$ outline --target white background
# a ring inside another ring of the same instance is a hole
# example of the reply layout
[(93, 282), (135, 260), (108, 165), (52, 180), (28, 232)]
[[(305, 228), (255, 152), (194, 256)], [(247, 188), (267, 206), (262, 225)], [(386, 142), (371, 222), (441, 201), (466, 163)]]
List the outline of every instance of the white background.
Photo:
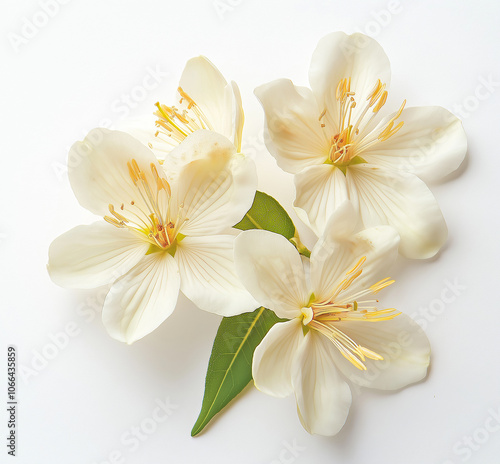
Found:
[[(98, 1), (67, 1), (47, 15), (37, 1), (2, 0), (1, 31), (0, 243), (1, 265), (0, 354), (0, 400), (6, 402), (6, 348), (15, 344), (23, 373), (18, 380), (18, 457), (7, 457), (4, 437), (0, 441), (0, 462), (31, 464), (77, 464), (238, 463), (453, 464), (462, 462), (496, 464), (500, 455), (500, 312), (498, 296), (500, 157), (498, 145), (500, 98), (500, 5), (495, 1), (409, 1), (312, 0)], [(309, 60), (319, 38), (335, 30), (366, 32), (381, 42), (391, 61), (393, 73), (389, 104), (396, 106), (406, 97), (409, 105), (441, 105), (461, 115), (469, 140), (469, 155), (464, 167), (446, 182), (432, 187), (451, 230), (449, 240), (436, 260), (416, 262), (401, 259), (392, 275), (398, 280), (383, 299), (423, 323), (433, 348), (432, 367), (426, 381), (392, 394), (364, 391), (355, 397), (349, 418), (342, 432), (332, 439), (308, 435), (299, 424), (293, 399), (277, 400), (250, 388), (197, 438), (189, 437), (201, 405), (206, 367), (219, 318), (197, 309), (182, 297), (173, 316), (151, 335), (129, 347), (111, 339), (101, 325), (99, 306), (103, 291), (69, 291), (55, 286), (46, 274), (47, 248), (54, 238), (71, 227), (94, 220), (74, 199), (64, 169), (68, 147), (93, 127), (151, 111), (156, 100), (170, 104), (186, 60), (203, 53), (241, 87), (246, 112), (245, 147), (256, 156), (260, 174), (259, 188), (276, 196), (289, 211), (294, 195), (290, 176), (281, 172), (262, 144), (263, 113), (252, 92), (257, 85), (279, 77), (289, 77), (297, 84), (306, 86)], [(165, 422), (151, 422), (158, 401), (172, 404)], [(5, 407), (0, 408), (0, 437), (7, 435)], [(139, 443), (129, 439), (135, 426), (147, 432)], [(444, 289), (455, 282), (455, 297)], [(160, 71), (156, 82), (150, 76), (155, 68)], [(53, 338), (63, 347), (54, 350)], [(147, 78), (150, 89), (141, 88)], [(40, 26), (25, 26), (33, 20)], [(295, 455), (286, 449), (295, 446)]]

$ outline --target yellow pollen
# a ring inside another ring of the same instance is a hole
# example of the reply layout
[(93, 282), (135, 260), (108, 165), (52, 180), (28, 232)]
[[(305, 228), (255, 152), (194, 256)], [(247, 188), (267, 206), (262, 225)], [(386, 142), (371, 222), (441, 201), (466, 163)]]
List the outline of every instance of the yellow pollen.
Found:
[(359, 346), (360, 349), (364, 355), (366, 357), (370, 359), (377, 360), (383, 360), (384, 358), (380, 355), (370, 350), (365, 347)]
[(377, 79), (377, 83), (376, 83), (374, 88), (370, 94), (368, 96), (366, 100), (369, 101), (369, 107), (372, 107), (376, 102), (385, 89), (386, 85), (381, 83), (380, 79)]
[(361, 257), (354, 267), (350, 270), (346, 272), (346, 276), (347, 275), (351, 274), (356, 271), (364, 264), (366, 260), (366, 256), (362, 256), (364, 257)]
[(121, 222), (120, 222), (115, 219), (105, 215), (103, 219), (107, 222), (115, 226), (120, 228), (123, 226)]
[(376, 113), (378, 113), (382, 107), (383, 107), (386, 102), (388, 93), (387, 91), (384, 91), (381, 95), (378, 102), (374, 108), (373, 107), (373, 112)]
[(188, 102), (188, 109), (196, 105), (193, 99), (179, 86), (177, 90), (181, 97), (181, 98), (178, 103), (182, 103), (184, 99), (185, 100)]
[[(110, 212), (115, 218), (121, 222), (128, 222), (127, 218), (116, 212), (113, 205), (109, 203), (108, 207)], [(124, 209), (122, 208), (121, 208), (122, 210)]]
[(182, 217), (183, 206), (179, 205), (174, 218), (170, 209), (171, 187), (165, 176), (159, 172), (156, 163), (150, 163), (148, 172), (144, 171), (134, 158), (127, 163), (128, 172), (137, 196), (137, 200), (128, 200), (119, 206), (120, 212), (118, 212), (113, 204), (109, 204), (110, 215), (103, 217), (107, 222), (118, 228), (125, 228), (136, 234), (158, 249), (169, 249), (170, 253), (175, 253), (176, 238), (182, 225), (187, 219)]
[[(402, 104), (398, 111), (376, 135), (368, 131), (371, 121), (380, 111), (387, 101), (388, 94), (385, 84), (378, 79), (374, 87), (360, 107), (354, 112), (358, 105), (355, 97), (356, 93), (354, 89), (351, 90), (351, 77), (341, 79), (337, 86), (335, 94), (339, 109), (337, 125), (337, 134), (330, 137), (330, 145), (326, 162), (334, 165), (344, 172), (347, 166), (366, 162), (360, 155), (378, 142), (382, 142), (393, 136), (403, 127), (404, 121), (395, 124), (406, 104), (406, 99)], [(319, 121), (322, 128), (326, 128), (325, 117), (327, 113), (326, 107), (319, 116)], [(372, 109), (371, 116), (367, 113), (370, 108)]]
[(185, 108), (179, 109), (174, 106), (168, 106), (158, 102), (154, 105), (158, 108), (154, 114), (157, 116), (156, 125), (158, 129), (155, 134), (155, 137), (173, 146), (181, 142), (190, 134), (197, 130), (202, 129), (215, 130), (209, 120), (193, 99), (180, 87), (177, 89), (180, 96), (179, 103)]
[(370, 288), (374, 294), (389, 286), (395, 282), (395, 280), (390, 280), (390, 278), (386, 278), (372, 285)]
[(344, 322), (359, 322), (368, 323), (388, 321), (402, 314), (393, 308), (379, 309), (373, 305), (379, 300), (367, 299), (362, 298), (369, 294), (374, 294), (395, 282), (388, 277), (362, 290), (346, 293), (349, 288), (359, 277), (363, 271), (362, 267), (366, 261), (366, 256), (362, 256), (355, 265), (346, 272), (344, 277), (333, 290), (331, 297), (318, 299), (314, 296), (309, 308), (302, 308), (303, 324), (327, 337), (347, 360), (360, 370), (367, 370), (365, 363), (367, 358), (376, 361), (383, 360), (382, 356), (369, 348), (357, 343), (342, 330)]

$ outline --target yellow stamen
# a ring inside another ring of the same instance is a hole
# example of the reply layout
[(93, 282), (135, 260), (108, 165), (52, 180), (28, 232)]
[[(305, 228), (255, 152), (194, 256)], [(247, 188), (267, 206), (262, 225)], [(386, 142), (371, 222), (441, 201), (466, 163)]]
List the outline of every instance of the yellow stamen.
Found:
[(387, 90), (386, 92), (385, 90), (381, 95), (379, 100), (375, 107), (373, 108), (373, 112), (376, 113), (378, 113), (382, 107), (383, 107), (386, 102), (388, 94)]
[(374, 360), (383, 360), (384, 358), (380, 355), (369, 349), (362, 346), (359, 346), (360, 351), (368, 358)]
[[(345, 168), (352, 163), (361, 163), (366, 162), (359, 156), (365, 151), (377, 143), (387, 140), (399, 131), (403, 125), (403, 120), (395, 125), (395, 121), (400, 117), (405, 105), (406, 99), (398, 111), (377, 134), (365, 134), (370, 126), (370, 122), (380, 111), (387, 101), (388, 95), (385, 84), (378, 79), (374, 87), (357, 113), (356, 118), (354, 111), (357, 107), (356, 94), (355, 89), (351, 90), (351, 77), (341, 79), (337, 85), (335, 95), (339, 107), (337, 134), (330, 137), (330, 146), (326, 162), (337, 166), (346, 174)], [(323, 121), (328, 109), (324, 109), (318, 118), (321, 126), (325, 129), (326, 125)], [(367, 111), (372, 108), (371, 116), (367, 117)]]
[(178, 91), (180, 96), (179, 103), (184, 106), (184, 109), (180, 110), (173, 106), (169, 106), (156, 102), (157, 111), (154, 114), (159, 118), (155, 121), (158, 128), (155, 134), (156, 137), (169, 144), (175, 146), (186, 138), (190, 134), (197, 130), (202, 129), (214, 130), (213, 126), (210, 121), (193, 99), (179, 86)]
[(119, 228), (125, 227), (124, 224), (123, 224), (115, 219), (105, 215), (103, 219), (107, 222)]
[(303, 325), (320, 333), (328, 338), (346, 359), (350, 361), (355, 367), (361, 370), (366, 370), (365, 359), (379, 361), (384, 359), (381, 355), (367, 347), (360, 345), (354, 340), (341, 330), (345, 322), (362, 322), (367, 323), (388, 321), (402, 314), (393, 308), (378, 309), (372, 305), (378, 300), (360, 300), (364, 295), (376, 293), (395, 282), (388, 277), (368, 287), (353, 294), (345, 295), (346, 291), (363, 272), (363, 266), (366, 261), (366, 255), (358, 260), (354, 266), (345, 273), (345, 278), (340, 281), (337, 287), (333, 289), (331, 297), (318, 299), (314, 296), (309, 303), (310, 307), (302, 309), (302, 319)]
[(346, 272), (346, 276), (347, 275), (351, 274), (356, 271), (364, 264), (366, 260), (366, 256), (362, 256), (364, 257), (361, 257), (355, 266), (350, 270)]
[(113, 204), (109, 205), (110, 216), (105, 216), (104, 219), (115, 227), (128, 229), (159, 249), (164, 250), (168, 249), (169, 253), (175, 253), (176, 239), (180, 228), (187, 219), (181, 216), (182, 205), (174, 212), (177, 217), (173, 218), (170, 209), (171, 190), (170, 185), (166, 178), (155, 163), (150, 163), (149, 167), (150, 171), (144, 171), (135, 159), (131, 159), (127, 164), (128, 172), (136, 193), (141, 201), (131, 200), (120, 204), (118, 212)]
[[(108, 207), (111, 214), (117, 219), (122, 222), (128, 222), (127, 218), (115, 211), (114, 206), (111, 204), (109, 204)], [(122, 207), (121, 209), (123, 209)]]
[(390, 280), (390, 278), (386, 278), (374, 284), (370, 287), (371, 290), (374, 294), (391, 285), (396, 281), (394, 280)]

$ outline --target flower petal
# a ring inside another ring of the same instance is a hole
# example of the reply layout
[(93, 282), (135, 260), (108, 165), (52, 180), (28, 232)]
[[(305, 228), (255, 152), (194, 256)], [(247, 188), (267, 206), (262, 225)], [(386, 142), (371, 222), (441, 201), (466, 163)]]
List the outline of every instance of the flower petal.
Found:
[(221, 169), (227, 165), (236, 153), (236, 149), (227, 137), (212, 131), (200, 129), (187, 136), (183, 141), (166, 156), (164, 166), (165, 170), (170, 177), (178, 177), (183, 167), (193, 161), (203, 159), (208, 160), (212, 163), (214, 168)]
[(358, 369), (338, 352), (336, 356), (336, 364), (350, 381), (361, 386), (384, 390), (395, 390), (419, 381), (425, 378), (430, 361), (430, 344), (428, 338), (418, 324), (405, 314), (400, 314), (391, 320), (376, 322), (360, 322), (344, 321), (337, 327), (358, 344), (373, 351), (382, 356), (383, 360), (377, 361), (368, 359), (364, 362), (367, 368), (366, 372)]
[(388, 86), (390, 82), (390, 62), (382, 47), (374, 39), (359, 33), (348, 35), (342, 32), (334, 32), (322, 38), (319, 42), (313, 54), (309, 72), (309, 81), (312, 89), (320, 106), (324, 105), (327, 112), (324, 119), (337, 130), (339, 126), (336, 93), (337, 87), (341, 79), (351, 77), (351, 90), (355, 92), (355, 99), (358, 104), (352, 113), (352, 121), (356, 120), (359, 113), (363, 109), (365, 101), (379, 79)]
[[(415, 107), (404, 109), (398, 121), (404, 121), (404, 125), (397, 133), (386, 140), (378, 143), (372, 148), (362, 154), (365, 160), (371, 164), (410, 172), (415, 174), (425, 181), (432, 181), (440, 179), (457, 169), (464, 159), (467, 149), (467, 139), (461, 121), (446, 109), (439, 107)], [(383, 129), (392, 115), (383, 120), (373, 131), (376, 132)]]
[(321, 237), (325, 238), (331, 241), (350, 238), (357, 229), (359, 221), (358, 213), (351, 201), (347, 200), (342, 202), (329, 217)]
[(234, 256), (233, 246), (235, 237), (227, 235), (218, 235), (203, 237), (186, 237), (179, 243), (175, 254), (175, 258), (178, 264), (181, 278), (181, 291), (201, 309), (224, 316), (231, 316), (254, 310), (259, 305), (243, 286), (236, 274), (234, 263)]
[(318, 119), (321, 113), (311, 91), (304, 87), (297, 87), (288, 79), (279, 79), (263, 85), (255, 89), (255, 94), (262, 104), (266, 118), (266, 128), (269, 137), (266, 137), (266, 144), (270, 152), (276, 159), (279, 166), (284, 170), (291, 173), (297, 173), (306, 167), (321, 164), (327, 159), (330, 145), (329, 139), (325, 134)]
[(222, 169), (227, 166), (231, 171), (236, 180), (236, 185), (244, 183), (244, 179), (255, 184), (255, 190), (257, 183), (255, 163), (248, 157), (240, 153), (236, 153), (236, 147), (225, 137), (215, 132), (201, 129), (189, 135), (188, 137), (166, 156), (164, 165), (163, 166), (169, 178), (174, 179), (178, 179), (181, 171), (186, 165), (193, 161), (203, 159), (209, 160), (214, 169)]
[[(342, 237), (336, 230), (336, 225), (348, 222), (345, 213), (351, 215), (352, 211), (344, 207), (333, 215), (323, 237), (317, 243), (311, 252), (311, 280), (314, 293), (318, 300), (327, 300), (334, 294), (341, 281), (346, 278), (346, 273), (352, 269), (363, 257), (367, 258), (361, 267), (362, 271), (360, 276), (351, 284), (345, 292), (351, 295), (368, 288), (383, 278), (388, 277), (387, 272), (398, 256), (399, 235), (393, 227), (381, 226), (370, 228), (349, 236)], [(347, 230), (347, 223), (343, 226)]]
[(199, 143), (199, 150), (204, 150), (204, 157), (193, 161), (182, 168), (172, 200), (172, 210), (181, 207), (183, 216), (188, 219), (181, 229), (182, 234), (192, 236), (199, 236), (216, 234), (240, 221), (251, 206), (255, 195), (257, 181), (255, 165), (252, 161), (240, 154), (236, 154), (232, 158), (226, 159), (226, 155), (229, 151), (234, 154), (235, 148), (226, 138), (213, 132), (205, 131), (197, 131), (187, 138), (178, 148), (185, 147), (187, 143), (194, 148)]
[(283, 236), (263, 230), (251, 230), (241, 233), (235, 240), (235, 263), (237, 273), (241, 281), (256, 300), (262, 305), (274, 311), (279, 317), (292, 318), (299, 316), (302, 308), (308, 303), (309, 295), (305, 280), (305, 274), (300, 255), (292, 244)]
[[(233, 91), (233, 87), (229, 85), (216, 66), (203, 56), (199, 56), (189, 60), (186, 65), (180, 79), (179, 86), (191, 99), (206, 117), (212, 126), (207, 128), (215, 131), (225, 136), (229, 139), (234, 142), (236, 133), (234, 125), (235, 119), (233, 115), (233, 106), (241, 107), (241, 100), (235, 97)], [(190, 102), (186, 102), (179, 93), (178, 97), (186, 108), (190, 106)]]
[(157, 133), (158, 129), (156, 125), (156, 121), (158, 118), (152, 111), (151, 113), (137, 116), (138, 117), (121, 119), (115, 122), (113, 127), (117, 130), (128, 133), (149, 148), (159, 160), (164, 160), (166, 156), (178, 143), (170, 137), (164, 137), (164, 138), (154, 135)]
[(235, 82), (231, 80), (231, 85), (234, 97), (233, 108), (233, 127), (234, 133), (231, 138), (238, 152), (241, 152), (242, 140), (242, 134), (244, 122), (244, 113), (242, 103), (241, 94), (239, 88)]
[(286, 397), (293, 391), (292, 382), (292, 364), (300, 343), (304, 338), (302, 327), (302, 323), (299, 318), (295, 318), (289, 321), (275, 324), (269, 331), (260, 344), (256, 348), (253, 356), (252, 369), (252, 374), (256, 388), (265, 393), (277, 397)]
[(113, 204), (117, 210), (122, 203), (128, 204), (133, 200), (138, 208), (140, 206), (144, 211), (147, 207), (138, 195), (138, 191), (130, 176), (127, 162), (135, 159), (138, 165), (153, 182), (151, 167), (152, 163), (160, 173), (161, 168), (152, 152), (139, 141), (130, 135), (123, 132), (98, 128), (91, 130), (83, 142), (76, 142), (70, 150), (68, 162), (70, 183), (77, 199), (83, 207), (96, 214), (102, 216), (109, 214), (109, 204)]
[(307, 168), (300, 173), (295, 175), (296, 197), (294, 204), (297, 214), (302, 221), (309, 225), (319, 237), (325, 229), (328, 220), (338, 207), (349, 198), (346, 183), (346, 178), (341, 170), (330, 164), (323, 164), (318, 166), (312, 166)]
[(149, 245), (127, 230), (117, 228), (104, 222), (97, 222), (90, 225), (77, 226), (55, 239), (50, 246), (49, 253), (48, 271), (52, 280), (58, 285), (68, 288), (95, 288), (112, 282), (135, 266), (147, 252)]
[(115, 282), (111, 288), (105, 300), (102, 314), (103, 322), (108, 332), (113, 338), (131, 344), (153, 331), (173, 312), (177, 301), (180, 283), (180, 279), (177, 264), (170, 254), (163, 252), (148, 255), (126, 274)]
[(401, 238), (400, 253), (409, 258), (428, 258), (434, 256), (445, 242), (447, 237), (447, 227), (440, 209), (434, 197), (424, 182), (414, 175), (403, 171), (395, 171), (366, 164), (347, 167), (347, 180), (348, 190), (357, 192), (361, 219), (365, 227), (369, 227), (382, 224), (389, 224), (398, 230)]
[(292, 370), (292, 382), (295, 393), (299, 415), (302, 425), (309, 433), (330, 436), (337, 434), (343, 426), (347, 418), (352, 398), (348, 384), (343, 380), (334, 363), (333, 353), (334, 347), (327, 339), (311, 329), (300, 346)]
[[(177, 92), (176, 99), (179, 104), (181, 111), (186, 111), (185, 116), (189, 119), (193, 119), (199, 127), (215, 131), (227, 137), (235, 146), (239, 152), (241, 148), (241, 138), (244, 120), (244, 116), (240, 92), (235, 82), (228, 84), (216, 67), (206, 57), (200, 56), (188, 61), (181, 78), (180, 85), (183, 95)], [(169, 136), (167, 131), (160, 128), (156, 124), (158, 117), (155, 112), (149, 115), (116, 122), (116, 128), (132, 135), (152, 150), (158, 158), (168, 160), (168, 154), (180, 144), (178, 138)], [(184, 126), (183, 120), (177, 121), (185, 132), (190, 133), (195, 129)], [(201, 123), (200, 118), (209, 120)]]

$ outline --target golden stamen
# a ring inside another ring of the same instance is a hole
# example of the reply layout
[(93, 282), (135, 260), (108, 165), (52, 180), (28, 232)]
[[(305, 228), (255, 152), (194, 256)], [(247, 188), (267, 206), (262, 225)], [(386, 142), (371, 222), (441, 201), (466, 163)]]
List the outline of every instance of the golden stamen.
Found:
[(389, 286), (395, 282), (395, 280), (390, 280), (390, 278), (386, 278), (374, 284), (370, 287), (371, 290), (374, 294)]
[(366, 256), (362, 256), (364, 257), (361, 257), (355, 266), (350, 270), (346, 272), (346, 275), (348, 275), (358, 270), (358, 268), (362, 266), (365, 262), (366, 260)]
[[(393, 308), (377, 309), (373, 304), (378, 300), (359, 300), (359, 297), (372, 293), (376, 293), (395, 282), (389, 278), (382, 279), (369, 287), (352, 294), (338, 298), (363, 272), (363, 266), (366, 261), (366, 255), (358, 260), (354, 266), (345, 273), (345, 278), (334, 288), (332, 297), (316, 301), (314, 297), (307, 309), (312, 311), (312, 319), (307, 318), (307, 323), (310, 328), (317, 331), (328, 338), (346, 359), (360, 370), (366, 370), (365, 360), (369, 359), (380, 362), (384, 357), (367, 347), (360, 345), (342, 330), (342, 324), (346, 322), (380, 322), (392, 320), (402, 313)], [(303, 308), (302, 312), (304, 321), (306, 314)]]
[(373, 112), (377, 114), (380, 110), (385, 104), (387, 99), (388, 93), (387, 91), (383, 91), (382, 95), (381, 95), (379, 100), (375, 107), (373, 108)]
[[(351, 77), (339, 80), (335, 92), (335, 96), (338, 103), (338, 134), (331, 137), (328, 155), (326, 162), (331, 163), (342, 169), (345, 175), (345, 167), (366, 150), (377, 143), (386, 140), (396, 134), (404, 126), (402, 121), (395, 125), (395, 121), (401, 116), (406, 100), (402, 104), (395, 116), (391, 118), (379, 133), (366, 136), (372, 120), (380, 111), (387, 101), (388, 95), (385, 84), (378, 79), (375, 85), (366, 98), (366, 102), (363, 104), (353, 120), (354, 112), (358, 105), (355, 96), (356, 92), (351, 90)], [(319, 121), (322, 128), (326, 127), (324, 118), (328, 109), (324, 109), (319, 116)], [(371, 107), (373, 112), (370, 117), (365, 117)], [(358, 158), (358, 162), (364, 162), (364, 160)]]

